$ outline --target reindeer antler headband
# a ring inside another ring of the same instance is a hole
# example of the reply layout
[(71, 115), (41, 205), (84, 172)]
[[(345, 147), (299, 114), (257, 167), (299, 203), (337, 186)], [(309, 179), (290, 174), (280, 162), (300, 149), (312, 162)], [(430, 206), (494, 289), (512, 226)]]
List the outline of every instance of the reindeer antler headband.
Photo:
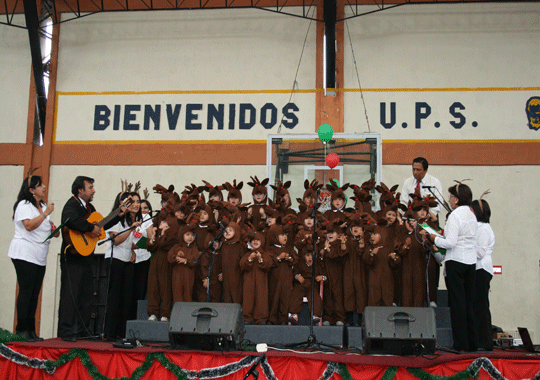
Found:
[(457, 192), (459, 196), (459, 186), (463, 184), (463, 182), (467, 181), (471, 181), (471, 179), (464, 179), (460, 181), (456, 180), (453, 181), (457, 183), (456, 190), (456, 194)]
[(32, 169), (30, 168), (27, 175), (28, 179), (28, 187), (30, 188), (31, 181), (32, 177), (32, 174), (40, 168), (36, 168)]
[(479, 201), (479, 205), (483, 213), (483, 204), (482, 199), (484, 195), (490, 194), (490, 189), (489, 189), (485, 191), (484, 191), (480, 197), (478, 201)]

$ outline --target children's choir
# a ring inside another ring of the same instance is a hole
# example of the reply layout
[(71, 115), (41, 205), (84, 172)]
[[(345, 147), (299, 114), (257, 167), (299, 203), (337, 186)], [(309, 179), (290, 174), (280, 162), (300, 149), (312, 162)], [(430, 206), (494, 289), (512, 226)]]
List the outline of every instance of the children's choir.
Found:
[[(365, 306), (425, 306), (435, 300), (434, 269), (439, 264), (433, 257), (435, 247), (424, 238), (417, 223), (425, 223), (437, 228), (437, 217), (428, 211), (435, 201), (415, 195), (407, 208), (399, 203), (400, 194), (396, 193), (397, 185), (389, 188), (383, 183), (376, 187), (374, 178), (360, 185), (348, 184), (341, 186), (332, 180), (325, 186), (330, 195), (330, 209), (319, 213), (319, 194), (323, 185), (314, 180), (304, 182), (304, 196), (297, 199), (299, 212), (294, 210), (289, 192), (291, 181), (270, 185), (275, 192), (275, 201), (268, 199), (267, 187), (269, 180), (251, 176), (252, 202), (242, 203), (243, 182), (212, 184), (206, 181), (200, 186), (188, 185), (179, 195), (172, 184), (167, 188), (157, 184), (153, 190), (161, 195), (161, 209), (143, 235), (148, 238), (145, 249), (133, 249), (135, 254), (152, 253), (148, 273), (148, 320), (169, 320), (173, 302), (215, 302), (238, 303), (242, 305), (246, 324), (296, 324), (305, 298), (313, 309), (313, 322), (328, 325), (357, 324)], [(372, 193), (374, 189), (380, 193), (378, 212), (372, 209)], [(346, 189), (352, 189), (354, 206), (347, 207)]]

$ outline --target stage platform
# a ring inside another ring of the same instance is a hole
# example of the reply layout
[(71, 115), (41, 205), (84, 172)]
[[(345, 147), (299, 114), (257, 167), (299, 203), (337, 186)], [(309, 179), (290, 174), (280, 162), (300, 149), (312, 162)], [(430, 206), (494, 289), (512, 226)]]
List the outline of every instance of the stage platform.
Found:
[[(242, 379), (262, 354), (252, 351), (216, 352), (171, 350), (168, 344), (155, 344), (133, 349), (115, 349), (110, 342), (80, 340), (75, 343), (67, 343), (57, 339), (49, 339), (42, 342), (29, 343), (23, 342), (13, 342), (0, 346), (0, 379), (67, 379), (71, 380), (86, 379), (200, 379)], [(540, 379), (540, 354), (534, 354), (521, 350), (513, 350), (456, 354), (438, 350), (434, 355), (424, 356), (367, 355), (357, 350), (344, 350), (322, 351), (317, 349), (305, 350), (280, 349), (269, 346), (268, 351), (257, 366), (260, 380), (269, 379), (291, 380), (306, 379), (418, 380), (452, 380), (469, 378), (503, 380)]]

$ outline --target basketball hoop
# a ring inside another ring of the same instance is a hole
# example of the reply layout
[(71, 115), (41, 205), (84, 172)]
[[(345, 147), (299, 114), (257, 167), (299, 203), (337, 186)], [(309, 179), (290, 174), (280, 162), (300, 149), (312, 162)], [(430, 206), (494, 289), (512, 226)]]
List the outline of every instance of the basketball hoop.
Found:
[(320, 206), (318, 210), (319, 212), (323, 213), (331, 209), (331, 193), (327, 190), (322, 188), (318, 198), (318, 202), (320, 203)]

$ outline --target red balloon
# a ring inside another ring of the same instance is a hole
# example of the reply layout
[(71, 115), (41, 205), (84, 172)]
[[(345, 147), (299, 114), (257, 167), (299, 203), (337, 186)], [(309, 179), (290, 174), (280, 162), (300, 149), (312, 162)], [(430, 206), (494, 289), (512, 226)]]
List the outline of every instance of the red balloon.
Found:
[(337, 154), (335, 153), (329, 153), (326, 158), (326, 165), (332, 169), (336, 167), (339, 163), (339, 158)]

